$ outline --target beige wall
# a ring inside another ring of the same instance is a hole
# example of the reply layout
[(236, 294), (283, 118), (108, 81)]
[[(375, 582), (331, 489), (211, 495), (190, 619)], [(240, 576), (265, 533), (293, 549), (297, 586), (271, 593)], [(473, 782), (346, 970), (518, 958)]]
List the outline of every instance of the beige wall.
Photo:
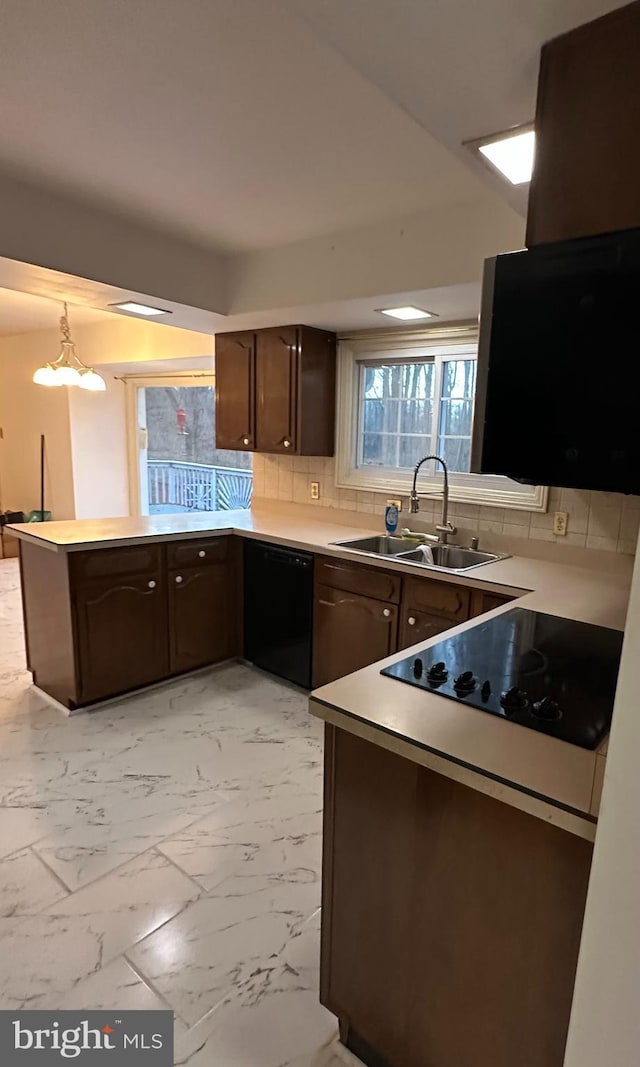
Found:
[[(559, 549), (570, 548), (629, 555), (634, 554), (640, 526), (640, 497), (584, 491), (551, 489), (548, 513), (539, 513), (452, 502), (449, 519), (457, 526), (461, 541), (477, 534), (484, 546), (490, 545), (493, 537), (517, 538), (535, 543), (557, 544)], [(330, 508), (372, 516), (372, 526), (382, 526), (386, 500), (399, 494), (362, 492), (350, 489), (337, 489), (335, 482), (335, 463), (333, 459), (263, 456), (255, 456), (254, 461), (254, 496), (258, 498), (313, 505), (320, 510)], [(419, 520), (434, 523), (440, 515), (441, 501), (421, 500)], [(557, 509), (568, 513), (568, 535), (557, 538), (552, 532), (553, 513)], [(311, 480), (320, 482), (320, 500), (312, 501), (310, 497)], [(415, 526), (415, 518), (405, 511), (401, 517), (401, 524)]]
[(125, 386), (106, 372), (107, 393), (94, 393), (78, 389), (68, 390), (75, 515), (76, 519), (118, 517), (130, 515), (126, 427)]
[[(33, 334), (0, 339), (0, 425), (2, 432), (0, 443), (0, 508), (29, 511), (40, 506), (40, 463), (39, 459), (40, 435), (46, 434), (46, 506), (58, 519), (75, 517), (69, 413), (66, 389), (46, 389), (34, 385), (31, 380), (34, 371), (43, 357)], [(48, 355), (50, 350), (44, 348), (44, 354)]]
[[(79, 390), (48, 389), (32, 384), (33, 371), (44, 361), (55, 357), (59, 350), (59, 332), (55, 329), (0, 338), (0, 509), (16, 508), (28, 511), (39, 506), (39, 434), (46, 434), (46, 505), (56, 519), (118, 516), (129, 513), (124, 386), (107, 373), (107, 393), (90, 394)], [(144, 371), (144, 363), (206, 355), (213, 351), (213, 339), (208, 335), (115, 316), (100, 323), (81, 325), (71, 331), (80, 357), (85, 363), (105, 368), (113, 364), (133, 363), (136, 371)]]

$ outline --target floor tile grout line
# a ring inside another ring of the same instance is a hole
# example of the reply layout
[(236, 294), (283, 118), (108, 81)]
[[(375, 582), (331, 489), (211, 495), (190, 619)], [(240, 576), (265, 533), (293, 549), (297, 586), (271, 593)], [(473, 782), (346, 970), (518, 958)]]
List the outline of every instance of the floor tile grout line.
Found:
[[(156, 842), (141, 850), (141, 851), (129, 856), (120, 863), (94, 878), (72, 889), (66, 885), (61, 875), (55, 875), (58, 879), (65, 887), (70, 894), (76, 893), (84, 889), (94, 885), (110, 875), (116, 872), (128, 863), (140, 858), (149, 852), (156, 850), (163, 858), (168, 859), (163, 853), (159, 852), (158, 846), (166, 841), (170, 841), (174, 837), (192, 827), (200, 818), (204, 818), (207, 816), (200, 816), (192, 822), (188, 823), (183, 829)], [(33, 849), (38, 858), (55, 874), (56, 873), (36, 850), (36, 846), (41, 845), (42, 841), (46, 840), (49, 835), (45, 835), (45, 837), (28, 846), (24, 846), (16, 851), (24, 851), (25, 848)], [(183, 872), (187, 878), (186, 872)]]
[[(65, 891), (65, 899), (73, 895), (75, 891), (70, 889), (58, 874), (36, 850), (33, 845), (29, 845), (28, 850), (42, 865)], [(56, 903), (56, 900), (48, 904), (36, 914), (39, 914), (48, 907)]]
[(233, 985), (224, 993), (218, 1002), (193, 1023), (188, 1023), (156, 987), (154, 982), (146, 976), (144, 971), (129, 958), (128, 949), (121, 954), (138, 978), (156, 995), (167, 1005), (174, 1015), (174, 1024), (176, 1018), (184, 1026), (187, 1033), (199, 1026), (209, 1017), (214, 1015), (221, 1006), (235, 999), (235, 991)]
[[(7, 853), (0, 856), (0, 864), (5, 860), (7, 860), (28, 849), (33, 849), (35, 845), (39, 844), (49, 836), (49, 834), (45, 834), (33, 841), (29, 841), (27, 844), (23, 844)], [(24, 809), (13, 809), (4, 807), (0, 807), (0, 812), (8, 810), (26, 810)]]
[[(121, 955), (131, 969), (139, 980), (152, 991), (155, 996), (165, 1004), (167, 1005), (167, 1009), (172, 1011), (174, 1018), (174, 1026), (176, 1017), (180, 1018), (180, 1022), (184, 1022), (173, 1007), (169, 1002), (156, 987), (155, 985), (133, 961), (129, 958), (128, 953), (131, 949), (126, 949)], [(135, 942), (133, 947), (140, 942)]]
[(153, 846), (158, 856), (165, 860), (179, 873), (190, 881), (198, 891), (200, 895), (206, 895), (207, 891), (205, 887), (200, 884), (194, 877), (180, 867), (179, 864), (164, 852), (162, 850), (161, 846), (163, 842), (161, 842), (157, 845)]
[(141, 944), (146, 940), (153, 936), (169, 923), (181, 916), (191, 905), (195, 903), (198, 898), (184, 901), (174, 914), (169, 916), (160, 923), (154, 929), (147, 932), (142, 937), (138, 938), (124, 950), (122, 954), (127, 953)]

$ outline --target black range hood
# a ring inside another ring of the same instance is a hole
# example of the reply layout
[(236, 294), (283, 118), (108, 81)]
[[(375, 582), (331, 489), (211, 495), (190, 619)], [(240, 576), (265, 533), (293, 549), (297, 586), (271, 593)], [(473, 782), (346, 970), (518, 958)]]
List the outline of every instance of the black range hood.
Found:
[(640, 494), (640, 228), (617, 233), (541, 246), (488, 259), (485, 264), (478, 359), (478, 377), (473, 434), (471, 470), (476, 473), (503, 475), (531, 484)]

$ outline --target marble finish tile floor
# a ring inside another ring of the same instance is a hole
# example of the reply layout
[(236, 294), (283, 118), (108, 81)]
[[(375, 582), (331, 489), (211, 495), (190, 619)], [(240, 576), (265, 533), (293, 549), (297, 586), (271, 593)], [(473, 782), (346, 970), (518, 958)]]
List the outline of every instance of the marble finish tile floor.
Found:
[(95, 712), (69, 717), (38, 696), (25, 669), (17, 560), (0, 560), (0, 1008), (170, 1008), (175, 1012), (176, 1064), (192, 1067), (331, 1067), (356, 1061), (334, 1044), (336, 1021), (318, 1002), (321, 835), (322, 742), (320, 725), (308, 715), (305, 695), (240, 664), (230, 664), (121, 701)]

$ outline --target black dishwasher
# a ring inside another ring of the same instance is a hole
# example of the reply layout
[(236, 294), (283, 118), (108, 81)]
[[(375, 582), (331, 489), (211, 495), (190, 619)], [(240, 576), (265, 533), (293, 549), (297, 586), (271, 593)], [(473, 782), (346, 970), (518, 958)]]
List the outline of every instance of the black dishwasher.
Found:
[(307, 689), (311, 688), (312, 630), (313, 607), (313, 555), (258, 542), (246, 540), (244, 544), (244, 655), (246, 659), (261, 668)]

